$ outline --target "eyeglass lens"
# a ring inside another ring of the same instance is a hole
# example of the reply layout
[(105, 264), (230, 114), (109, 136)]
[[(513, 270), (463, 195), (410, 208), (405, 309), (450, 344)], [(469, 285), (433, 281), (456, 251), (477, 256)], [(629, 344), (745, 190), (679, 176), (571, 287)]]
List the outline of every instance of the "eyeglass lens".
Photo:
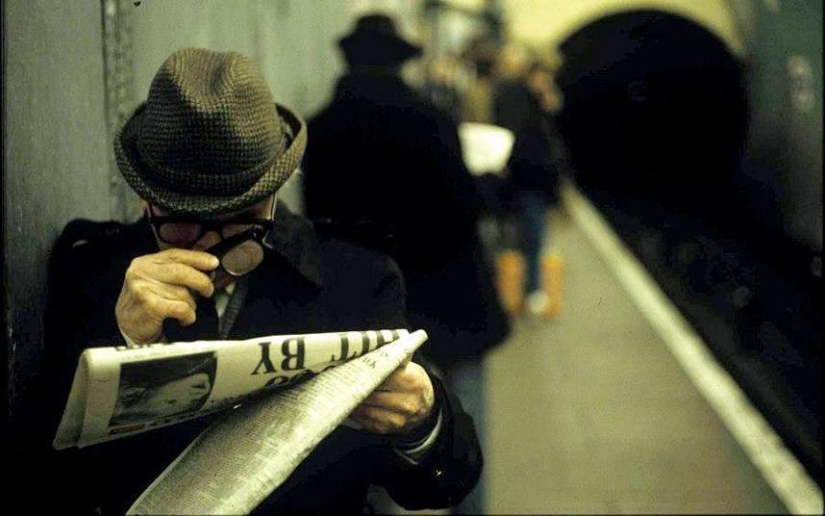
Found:
[(254, 224), (266, 226), (274, 219), (277, 203), (273, 198), (268, 220), (253, 217), (249, 220), (230, 220), (226, 221), (210, 220), (200, 222), (196, 220), (181, 220), (175, 221), (162, 219), (175, 218), (168, 216), (155, 214), (152, 205), (147, 209), (150, 220), (155, 220), (154, 226), (158, 237), (163, 241), (171, 245), (184, 246), (192, 245), (203, 237), (207, 231), (217, 231), (224, 240), (249, 230)]
[(158, 229), (158, 236), (163, 241), (172, 244), (188, 244), (197, 241), (201, 236), (203, 232), (203, 228), (200, 224), (192, 223), (162, 223)]
[[(181, 245), (188, 245), (197, 241), (205, 234), (207, 230), (212, 230), (217, 228), (208, 228), (204, 225), (196, 222), (166, 222), (161, 224), (158, 230), (158, 235), (161, 240), (170, 244)], [(221, 224), (219, 232), (223, 238), (229, 238), (250, 228), (250, 223), (230, 223)]]
[(221, 266), (230, 274), (234, 276), (240, 276), (250, 271), (259, 265), (263, 261), (264, 255), (264, 250), (260, 243), (254, 239), (247, 239), (230, 249), (221, 257)]

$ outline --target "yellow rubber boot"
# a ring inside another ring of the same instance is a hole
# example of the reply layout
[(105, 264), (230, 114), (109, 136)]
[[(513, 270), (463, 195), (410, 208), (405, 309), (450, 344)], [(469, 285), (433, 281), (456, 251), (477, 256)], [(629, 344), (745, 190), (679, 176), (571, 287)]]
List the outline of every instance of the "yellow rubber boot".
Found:
[(542, 259), (543, 277), (543, 287), (549, 298), (549, 301), (546, 313), (546, 317), (556, 317), (561, 313), (562, 309), (563, 287), (563, 279), (564, 263), (563, 259), (559, 253), (554, 251), (545, 255)]
[(505, 310), (508, 314), (515, 315), (521, 313), (523, 306), (523, 289), (525, 274), (525, 261), (523, 256), (517, 251), (504, 251), (497, 258), (497, 285), (500, 299)]

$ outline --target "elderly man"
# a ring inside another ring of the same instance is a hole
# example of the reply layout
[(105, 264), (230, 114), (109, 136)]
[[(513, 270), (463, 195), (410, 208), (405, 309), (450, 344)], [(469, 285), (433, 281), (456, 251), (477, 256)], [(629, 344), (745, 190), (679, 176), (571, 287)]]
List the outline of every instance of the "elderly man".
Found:
[[(276, 199), (277, 191), (300, 164), (306, 142), (305, 123), (288, 109), (275, 103), (258, 69), (244, 55), (183, 48), (167, 59), (155, 76), (146, 102), (138, 108), (116, 137), (115, 152), (122, 175), (140, 196), (145, 216), (135, 224), (72, 222), (58, 241), (53, 258), (51, 298), (47, 327), (46, 376), (52, 401), (47, 426), (52, 435), (63, 406), (78, 357), (85, 347), (206, 339), (246, 339), (265, 335), (306, 333), (352, 329), (405, 327), (404, 287), (395, 262), (381, 254), (323, 234)], [(362, 511), (370, 484), (383, 485), (399, 503), (410, 508), (443, 507), (456, 503), (475, 485), (482, 463), (473, 424), (452, 395), (421, 366), (412, 361), (400, 368), (350, 416), (361, 428), (337, 428), (256, 511), (348, 513)], [(209, 417), (86, 448), (52, 453), (48, 469), (54, 496), (48, 497), (61, 512), (121, 513), (209, 423)]]

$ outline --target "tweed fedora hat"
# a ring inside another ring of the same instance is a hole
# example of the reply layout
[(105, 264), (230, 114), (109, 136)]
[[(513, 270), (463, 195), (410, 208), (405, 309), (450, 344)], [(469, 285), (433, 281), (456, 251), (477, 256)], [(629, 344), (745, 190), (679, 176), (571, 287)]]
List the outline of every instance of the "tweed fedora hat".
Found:
[(339, 46), (343, 52), (348, 63), (353, 64), (376, 65), (389, 65), (403, 62), (422, 53), (422, 48), (407, 41), (401, 37), (392, 18), (384, 14), (376, 13), (361, 16), (356, 22), (355, 27), (352, 32), (339, 40)]
[(306, 129), (304, 121), (288, 109), (275, 103), (260, 71), (249, 58), (238, 53), (188, 48), (174, 52), (163, 64), (153, 79), (146, 102), (140, 105), (116, 135), (114, 149), (119, 168), (125, 179), (138, 194), (152, 204), (176, 214), (198, 216), (231, 212), (251, 206), (276, 191), (291, 175), (300, 163), (306, 146)]

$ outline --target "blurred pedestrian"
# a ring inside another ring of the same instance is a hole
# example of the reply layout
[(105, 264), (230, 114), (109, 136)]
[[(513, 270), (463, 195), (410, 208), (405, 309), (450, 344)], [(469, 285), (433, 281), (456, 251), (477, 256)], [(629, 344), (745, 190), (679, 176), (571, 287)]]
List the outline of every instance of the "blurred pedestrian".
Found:
[(558, 131), (555, 116), (562, 107), (562, 95), (553, 80), (562, 60), (556, 55), (531, 57), (521, 77), (503, 81), (496, 90), (495, 109), (498, 124), (514, 131), (516, 138), (508, 166), (508, 173), (504, 189), (505, 204), (516, 220), (517, 247), (524, 257), (526, 268), (523, 289), (525, 306), (531, 314), (547, 314), (553, 301), (545, 288), (547, 268), (544, 264), (544, 251), (547, 246), (548, 211), (558, 200), (559, 177), (566, 173), (568, 167), (566, 147)]
[(516, 133), (523, 128), (533, 113), (534, 106), (531, 105), (531, 93), (527, 86), (527, 74), (530, 58), (529, 52), (524, 46), (514, 43), (509, 43), (502, 46), (495, 64), (495, 81), (492, 94), (491, 122)]
[[(455, 121), (404, 83), (400, 74), (403, 63), (421, 54), (421, 48), (401, 38), (391, 17), (372, 13), (357, 20), (354, 31), (339, 41), (348, 68), (337, 84), (331, 102), (309, 121), (310, 140), (304, 162), (305, 206), (309, 217), (333, 230), (368, 241), (389, 253), (398, 263), (404, 275), (408, 291), (407, 306), (411, 325), (425, 329), (430, 337), (424, 352), (439, 366), (476, 422), (483, 443), (484, 416), (483, 352), (503, 341), (509, 331), (508, 320), (498, 301), (492, 277), (492, 269), (485, 260), (476, 229), (481, 202), (471, 175), (464, 164)], [(482, 492), (479, 487), (467, 500), (469, 512), (483, 512)]]
[(426, 95), (433, 103), (437, 107), (452, 117), (456, 122), (461, 116), (461, 94), (457, 85), (458, 63), (450, 56), (442, 56), (429, 61), (427, 68), (427, 74), (424, 88)]
[(498, 50), (495, 43), (487, 37), (480, 36), (474, 38), (469, 41), (463, 53), (463, 58), (470, 66), (473, 72), (473, 76), (463, 94), (461, 117), (463, 122), (491, 123), (493, 119), (493, 95), (495, 80), (495, 65), (497, 60)]

